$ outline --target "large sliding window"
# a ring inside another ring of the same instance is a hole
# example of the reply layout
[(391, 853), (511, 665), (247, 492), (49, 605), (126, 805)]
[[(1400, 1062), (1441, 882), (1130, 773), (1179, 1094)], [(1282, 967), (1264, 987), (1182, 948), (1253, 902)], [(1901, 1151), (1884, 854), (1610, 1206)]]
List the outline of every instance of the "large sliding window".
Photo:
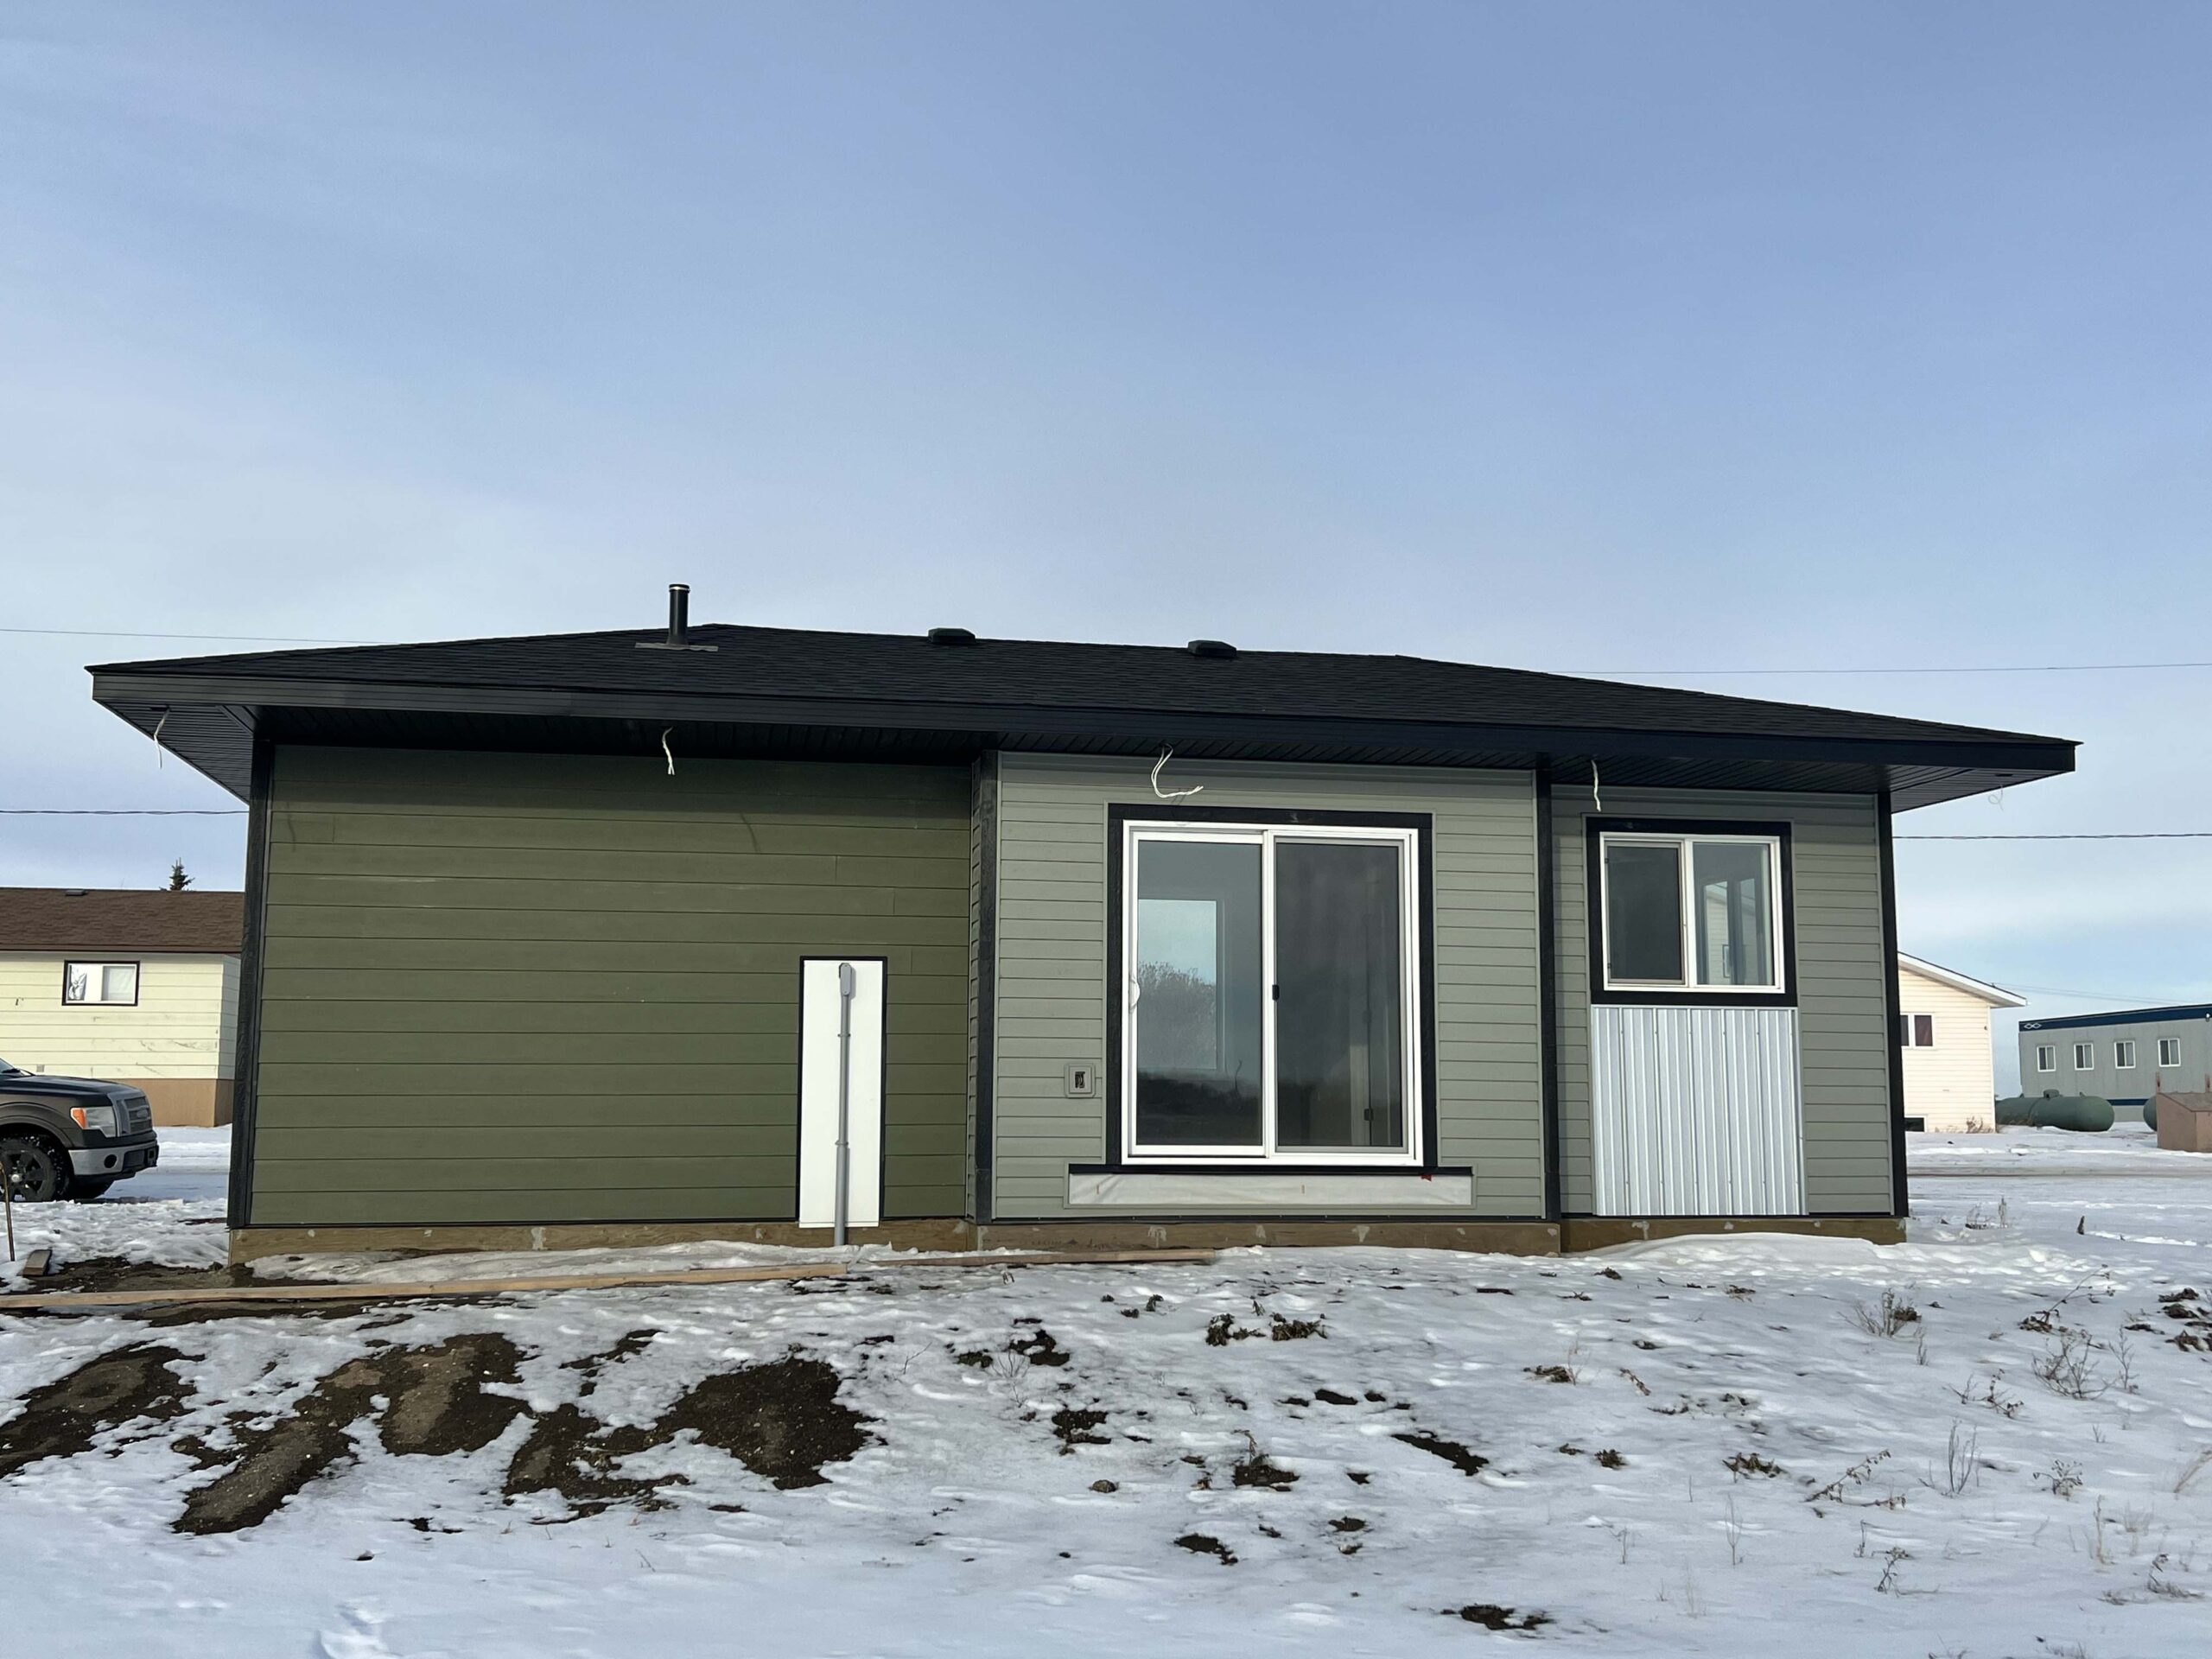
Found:
[(1418, 1161), (1418, 981), (1414, 832), (1394, 829), (1173, 823), (1125, 825), (1123, 896), (1122, 1143), (1130, 1160), (1382, 1163)]

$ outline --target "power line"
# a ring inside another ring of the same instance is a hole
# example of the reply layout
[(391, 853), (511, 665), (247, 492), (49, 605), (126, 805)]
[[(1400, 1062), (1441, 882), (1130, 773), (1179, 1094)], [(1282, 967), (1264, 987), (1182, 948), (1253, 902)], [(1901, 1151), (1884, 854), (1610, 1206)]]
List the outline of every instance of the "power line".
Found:
[(1628, 676), (1692, 677), (1731, 676), (1911, 675), (2069, 673), (2212, 669), (2212, 661), (2174, 661), (2167, 662), (1916, 666), (1858, 666), (1702, 669), (1567, 670), (1556, 671), (1599, 677)]
[(213, 641), (219, 642), (361, 645), (382, 643), (355, 640), (287, 636), (242, 636), (216, 633), (162, 632), (114, 630), (68, 629), (10, 626), (0, 627), (0, 633), (17, 635)]
[(2040, 986), (2013, 981), (2012, 988), (2040, 994), (2082, 997), (2093, 1001), (2143, 1005), (2159, 1004), (2163, 999), (2146, 994), (2123, 995), (2082, 991), (2077, 989)]
[(2185, 831), (2178, 832), (2112, 832), (2108, 833), (1898, 835), (1892, 837), (1898, 841), (1986, 842), (1998, 841), (2104, 841), (2161, 839), (2212, 839), (2212, 831)]
[(0, 816), (97, 816), (100, 817), (148, 816), (246, 816), (247, 809), (0, 809)]

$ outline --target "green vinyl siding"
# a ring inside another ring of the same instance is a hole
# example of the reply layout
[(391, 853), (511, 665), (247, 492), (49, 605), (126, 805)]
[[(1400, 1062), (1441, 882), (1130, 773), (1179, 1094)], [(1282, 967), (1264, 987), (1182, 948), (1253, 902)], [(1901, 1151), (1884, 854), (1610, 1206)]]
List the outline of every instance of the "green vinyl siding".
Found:
[(892, 1218), (964, 1214), (970, 980), (970, 782), (966, 768), (773, 762), (649, 759), (279, 747), (272, 774), (251, 1221), (257, 1225), (787, 1220), (796, 1209), (798, 966), (806, 955), (880, 955), (887, 963), (884, 1215)]

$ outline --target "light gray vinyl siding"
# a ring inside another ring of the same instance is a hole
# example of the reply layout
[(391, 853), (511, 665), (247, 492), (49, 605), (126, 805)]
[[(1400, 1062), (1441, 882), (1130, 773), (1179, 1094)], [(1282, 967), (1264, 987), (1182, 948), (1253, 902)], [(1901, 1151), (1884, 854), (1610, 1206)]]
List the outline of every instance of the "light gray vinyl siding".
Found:
[[(1892, 969), (1883, 950), (1878, 802), (1872, 797), (1605, 788), (1603, 816), (1692, 819), (1786, 821), (1791, 830), (1807, 1202), (1813, 1214), (1887, 1213), (1891, 1207), (1891, 1116), (1886, 985)], [(1570, 1215), (1592, 1211), (1589, 939), (1586, 818), (1592, 812), (1587, 786), (1555, 787), (1558, 1055), (1563, 1206)]]
[[(1168, 768), (1166, 789), (1205, 788), (1192, 804), (1211, 807), (1430, 814), (1433, 819), (1435, 1033), (1439, 1162), (1475, 1171), (1473, 1216), (1540, 1216), (1543, 1200), (1534, 786), (1529, 774), (1423, 768), (1272, 766), (1179, 760)], [(1066, 1216), (1068, 1166), (1102, 1160), (1112, 1099), (1067, 1099), (1063, 1074), (1071, 1060), (1103, 1065), (1107, 1058), (1109, 806), (1155, 804), (1144, 761), (1006, 754), (1000, 758), (994, 1127), (995, 1214), (1007, 1219)]]

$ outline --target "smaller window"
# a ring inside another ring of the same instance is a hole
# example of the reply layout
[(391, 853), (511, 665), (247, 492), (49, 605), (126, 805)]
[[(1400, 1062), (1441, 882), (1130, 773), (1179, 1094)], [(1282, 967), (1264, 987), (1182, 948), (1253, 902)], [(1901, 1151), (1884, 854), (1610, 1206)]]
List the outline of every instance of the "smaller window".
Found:
[(2073, 1063), (2075, 1070), (2091, 1070), (2094, 1066), (2094, 1044), (2086, 1042), (2075, 1044)]
[(139, 968), (137, 963), (65, 963), (63, 1002), (73, 1005), (135, 1005), (137, 1001)]
[(2041, 1045), (2036, 1048), (2036, 1068), (2040, 1072), (2054, 1072), (2057, 1068), (2056, 1045)]
[(2160, 1067), (2177, 1067), (2181, 1063), (2181, 1040), (2172, 1038), (2159, 1038), (2158, 1041), (2158, 1063)]
[(2117, 1040), (2114, 1045), (2114, 1065), (2120, 1069), (2133, 1069), (2136, 1063), (2136, 1043), (2132, 1040)]
[(1904, 1014), (1899, 1016), (1899, 1041), (1901, 1046), (1910, 1048), (1927, 1048), (1934, 1046), (1933, 1016), (1929, 1014)]

